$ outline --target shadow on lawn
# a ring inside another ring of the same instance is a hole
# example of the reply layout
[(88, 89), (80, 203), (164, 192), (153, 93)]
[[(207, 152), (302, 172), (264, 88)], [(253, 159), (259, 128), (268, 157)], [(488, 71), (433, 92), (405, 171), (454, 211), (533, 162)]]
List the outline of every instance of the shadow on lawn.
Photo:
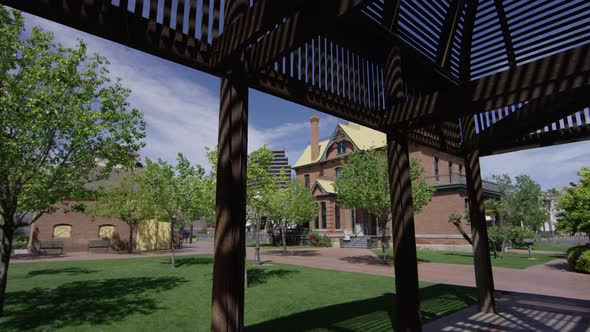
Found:
[(136, 278), (124, 278), (78, 281), (63, 284), (55, 288), (41, 288), (37, 287), (30, 290), (11, 292), (7, 293), (5, 315), (0, 321), (0, 330), (24, 331), (39, 330), (52, 330), (63, 327), (69, 327), (87, 324), (91, 325), (102, 324), (125, 319), (129, 314), (149, 314), (158, 310), (163, 309), (153, 297), (154, 294), (175, 288), (187, 280), (176, 277), (162, 277), (156, 278), (138, 277)]
[(88, 274), (98, 272), (98, 270), (92, 270), (87, 268), (69, 267), (70, 268), (52, 269), (36, 270), (28, 272), (25, 278), (30, 278), (41, 275), (52, 275), (61, 274), (70, 276), (74, 276), (82, 274)]
[[(179, 256), (175, 257), (175, 267), (191, 266), (196, 265), (206, 265), (213, 264), (213, 258), (211, 257), (188, 257), (184, 256), (178, 257)], [(161, 264), (170, 265), (170, 260), (166, 260), (161, 263)]]
[(281, 250), (268, 250), (264, 252), (264, 255), (277, 256), (302, 256), (307, 257), (314, 256), (318, 256), (321, 254), (316, 250), (288, 250), (286, 253)]
[(257, 267), (253, 268), (249, 268), (247, 273), (248, 281), (248, 286), (250, 287), (258, 285), (265, 284), (269, 279), (278, 278), (282, 279), (291, 277), (294, 274), (299, 273), (299, 271), (295, 270), (278, 269), (270, 270), (266, 270), (261, 267)]
[[(309, 310), (248, 326), (247, 331), (306, 331), (320, 329), (336, 331), (391, 331), (396, 319), (395, 310), (395, 294), (387, 293), (380, 296), (363, 300), (348, 302)], [(433, 285), (421, 289), (422, 312), (422, 319), (424, 323), (457, 311), (476, 303), (475, 290), (470, 288), (444, 285)]]

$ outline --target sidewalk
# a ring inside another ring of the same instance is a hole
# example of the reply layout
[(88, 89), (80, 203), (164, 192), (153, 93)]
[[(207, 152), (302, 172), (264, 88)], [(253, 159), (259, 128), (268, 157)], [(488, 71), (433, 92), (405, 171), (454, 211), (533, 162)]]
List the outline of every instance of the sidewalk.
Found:
[[(590, 300), (590, 275), (575, 273), (567, 270), (567, 262), (563, 259), (556, 259), (545, 264), (523, 269), (493, 268), (495, 289), (513, 292), (517, 292), (584, 300)], [(311, 248), (309, 249), (291, 249), (284, 255), (280, 249), (261, 249), (261, 256), (263, 261), (267, 261), (326, 269), (373, 274), (394, 277), (394, 271), (393, 266), (383, 265), (380, 259), (369, 250), (344, 248)], [(435, 263), (418, 263), (420, 281), (475, 287), (474, 267), (469, 265), (458, 265)], [(19, 263), (105, 259), (121, 259), (147, 257), (169, 256), (169, 251), (158, 251), (160, 252), (133, 254), (102, 253), (69, 253), (59, 257), (50, 257), (46, 256), (32, 259), (13, 258), (12, 262)], [(213, 244), (200, 242), (189, 245), (175, 253), (179, 255), (213, 254)], [(248, 259), (254, 259), (254, 248), (248, 247), (247, 254)]]

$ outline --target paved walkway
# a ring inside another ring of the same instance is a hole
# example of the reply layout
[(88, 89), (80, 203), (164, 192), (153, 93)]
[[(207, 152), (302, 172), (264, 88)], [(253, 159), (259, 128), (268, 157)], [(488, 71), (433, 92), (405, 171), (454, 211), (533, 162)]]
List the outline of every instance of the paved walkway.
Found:
[(518, 293), (514, 293), (496, 300), (498, 314), (483, 314), (478, 312), (475, 305), (427, 324), (423, 328), (424, 332), (433, 331), (544, 331), (577, 332), (590, 331), (590, 302), (577, 300)]
[[(538, 265), (527, 269), (512, 269), (495, 267), (493, 270), (496, 289), (500, 290), (560, 297), (584, 300), (590, 300), (590, 275), (575, 273), (567, 270), (567, 262), (563, 259), (556, 259), (542, 265)], [(291, 249), (284, 255), (281, 250), (269, 249), (261, 249), (262, 261), (267, 261), (343, 271), (366, 273), (387, 276), (394, 276), (394, 270), (392, 266), (383, 265), (378, 257), (368, 250), (344, 248), (315, 248), (311, 249)], [(446, 284), (450, 284), (474, 287), (475, 283), (473, 267), (469, 265), (456, 265), (436, 263), (419, 263), (418, 267), (420, 280)], [(168, 251), (138, 254), (86, 253), (69, 253), (61, 257), (19, 258), (12, 259), (14, 263), (25, 262), (35, 262), (127, 258), (162, 256), (170, 255)], [(188, 246), (177, 253), (178, 255), (211, 254), (213, 250), (211, 243), (199, 243)], [(254, 248), (247, 248), (247, 255), (249, 259), (254, 259)]]

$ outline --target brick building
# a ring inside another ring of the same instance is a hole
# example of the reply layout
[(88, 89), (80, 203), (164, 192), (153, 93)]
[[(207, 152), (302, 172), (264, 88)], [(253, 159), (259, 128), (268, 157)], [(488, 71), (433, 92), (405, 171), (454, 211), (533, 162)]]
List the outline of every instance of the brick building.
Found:
[[(383, 133), (352, 123), (345, 124), (339, 123), (328, 139), (320, 141), (319, 124), (319, 117), (314, 115), (310, 118), (311, 136), (311, 144), (307, 146), (293, 167), (297, 180), (312, 191), (319, 205), (318, 218), (310, 223), (310, 228), (328, 235), (336, 241), (344, 237), (344, 230), (350, 230), (356, 233), (372, 236), (380, 235), (375, 218), (366, 211), (341, 208), (337, 205), (337, 194), (333, 186), (335, 178), (340, 175), (342, 162), (350, 152), (376, 148), (384, 148), (386, 144), (386, 137)], [(441, 152), (425, 146), (410, 144), (410, 156), (419, 159), (424, 169), (426, 181), (436, 188), (432, 200), (415, 218), (416, 240), (418, 245), (434, 248), (449, 245), (468, 245), (454, 226), (448, 223), (448, 216), (453, 212), (464, 213), (466, 206), (466, 187), (462, 157)], [(484, 180), (484, 195), (491, 197), (501, 195), (496, 184)], [(388, 225), (388, 233), (392, 229)]]
[[(36, 221), (31, 227), (30, 240), (30, 246), (32, 250), (38, 250), (40, 246), (40, 241), (57, 240), (63, 242), (64, 246), (64, 252), (76, 252), (88, 250), (88, 244), (90, 240), (109, 239), (112, 250), (126, 250), (129, 245), (129, 226), (122, 221), (116, 218), (108, 218), (88, 215), (83, 213), (75, 212), (63, 212), (69, 211), (74, 204), (81, 203), (77, 201), (67, 201), (58, 204), (55, 212), (45, 214)], [(128, 174), (125, 170), (115, 167), (107, 179), (99, 181), (92, 181), (85, 186), (89, 190), (93, 190), (100, 186), (107, 187), (117, 183)], [(97, 169), (104, 166), (99, 160), (97, 163)], [(138, 163), (136, 171), (141, 171), (142, 164)], [(137, 240), (137, 232), (133, 237)], [(93, 202), (85, 202), (89, 205)]]

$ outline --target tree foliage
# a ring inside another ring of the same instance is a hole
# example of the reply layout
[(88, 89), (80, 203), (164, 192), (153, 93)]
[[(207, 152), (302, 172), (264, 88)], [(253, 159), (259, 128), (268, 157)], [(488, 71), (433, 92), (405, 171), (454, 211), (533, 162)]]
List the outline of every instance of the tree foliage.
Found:
[(492, 180), (498, 183), (499, 188), (503, 195), (498, 201), (490, 200), (486, 202), (486, 209), (490, 209), (491, 214), (500, 218), (507, 224), (516, 226), (525, 227), (533, 231), (538, 231), (548, 217), (544, 207), (543, 193), (540, 185), (527, 175), (515, 176), (515, 182), (506, 174), (492, 176)]
[(146, 159), (146, 166), (144, 170), (143, 183), (149, 191), (149, 195), (156, 208), (156, 213), (170, 222), (170, 242), (172, 267), (174, 267), (174, 261), (175, 235), (185, 223), (194, 221), (199, 218), (212, 214), (214, 209), (214, 181), (210, 175), (206, 175), (203, 167), (199, 165), (193, 165), (179, 152), (176, 165), (172, 165), (160, 159), (153, 161)]
[(560, 231), (562, 231), (574, 234), (574, 233), (583, 232), (590, 235), (590, 168), (586, 167), (583, 167), (578, 173), (579, 179), (579, 183), (572, 186), (559, 198), (558, 205), (559, 209), (562, 211), (558, 217), (558, 222), (557, 226)]
[[(391, 202), (390, 198), (388, 169), (386, 151), (382, 149), (371, 149), (364, 151), (351, 153), (343, 164), (341, 176), (335, 180), (335, 189), (338, 194), (337, 199), (340, 206), (346, 208), (364, 209), (376, 217), (383, 236), (382, 240), (383, 256), (386, 260), (385, 246), (386, 236), (384, 228), (390, 219)], [(418, 159), (412, 158), (410, 162), (413, 200), (415, 213), (420, 213), (432, 198), (434, 188), (426, 183), (423, 177), (424, 170)]]
[(274, 188), (270, 187), (266, 201), (266, 210), (269, 221), (270, 220), (278, 226), (281, 232), (283, 245), (283, 251), (286, 252), (286, 232), (289, 225), (298, 224), (302, 224), (308, 222), (317, 216), (318, 210), (317, 204), (314, 197), (309, 190), (299, 183), (285, 176), (286, 185), (282, 187), (275, 184)]
[[(20, 38), (24, 35), (24, 22), (20, 13), (0, 6), (0, 213), (3, 237), (0, 273), (0, 310), (1, 314), (12, 238), (15, 229), (32, 223), (45, 213), (53, 211), (57, 202), (72, 198), (81, 193), (91, 174), (98, 178), (107, 176), (114, 165), (132, 166), (135, 160), (130, 155), (141, 148), (144, 135), (145, 124), (139, 111), (129, 107), (127, 100), (131, 91), (124, 87), (120, 80), (112, 80), (109, 76), (107, 59), (96, 54), (90, 55), (84, 42), (80, 40), (75, 48), (65, 48), (54, 43), (52, 34), (35, 27), (27, 38)], [(96, 157), (105, 160), (106, 164), (96, 173)]]
[(97, 201), (87, 207), (84, 212), (93, 215), (118, 218), (124, 222), (129, 226), (129, 239), (128, 252), (131, 253), (134, 247), (133, 236), (134, 232), (140, 224), (155, 217), (156, 213), (149, 190), (145, 185), (145, 180), (141, 178), (142, 175), (132, 172), (115, 185), (108, 187), (99, 187)]

